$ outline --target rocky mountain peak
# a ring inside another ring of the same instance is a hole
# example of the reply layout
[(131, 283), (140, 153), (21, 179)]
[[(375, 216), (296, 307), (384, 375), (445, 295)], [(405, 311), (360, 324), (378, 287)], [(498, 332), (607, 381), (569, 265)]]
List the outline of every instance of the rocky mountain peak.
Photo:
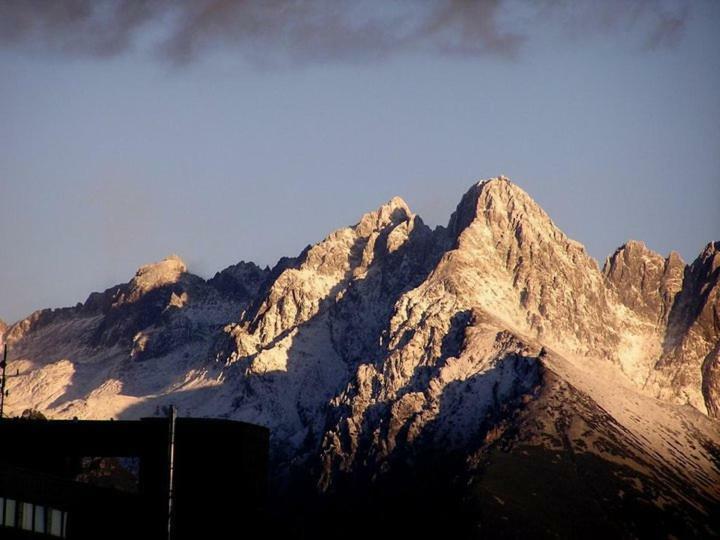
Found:
[(611, 256), (607, 258), (603, 267), (603, 275), (614, 287), (622, 303), (636, 313), (656, 324), (665, 325), (676, 295), (681, 290), (686, 266), (679, 254), (673, 252), (666, 258), (650, 249), (642, 241), (630, 240), (616, 250)]
[[(497, 177), (475, 184), (464, 196), (450, 220), (448, 231), (453, 248), (445, 254), (443, 268), (444, 287), (457, 291), (464, 299), (474, 298), (478, 305), (533, 335), (561, 343), (574, 353), (584, 354), (592, 350), (598, 351), (598, 346), (588, 347), (590, 336), (608, 334), (603, 329), (610, 324), (606, 288), (597, 264), (585, 251), (582, 245), (568, 238), (528, 194), (505, 177)], [(603, 345), (609, 350), (615, 345), (608, 343)]]
[(630, 239), (617, 250), (615, 251), (617, 252), (621, 251), (625, 253), (631, 254), (642, 255), (647, 254), (656, 257), (661, 257), (659, 254), (649, 249), (644, 242), (638, 240)]
[(141, 295), (149, 291), (165, 285), (177, 282), (183, 274), (187, 273), (187, 266), (179, 256), (172, 254), (161, 261), (141, 266), (136, 273), (130, 284), (132, 292), (131, 296)]
[(554, 225), (547, 214), (527, 193), (503, 176), (483, 182), (480, 186), (481, 192), (478, 201), (479, 205), (478, 210), (488, 223), (497, 227), (508, 227), (517, 228), (521, 221), (539, 228), (555, 229)]
[(679, 396), (701, 411), (706, 411), (713, 416), (720, 414), (720, 345), (717, 337), (720, 333), (720, 242), (713, 242), (708, 244), (702, 252), (690, 265), (679, 267), (676, 261), (680, 258), (667, 257), (666, 272), (672, 270), (676, 276), (673, 287), (677, 292), (672, 299), (667, 317), (661, 354), (650, 381), (660, 389), (658, 393), (660, 397)]
[(322, 313), (340, 297), (354, 281), (365, 279), (372, 268), (377, 269), (382, 261), (413, 239), (424, 238), (431, 234), (429, 230), (400, 197), (395, 197), (374, 211), (364, 214), (357, 224), (336, 230), (320, 242), (307, 248), (292, 264), (273, 274), (265, 295), (245, 316), (245, 320), (232, 328), (231, 332), (235, 339), (235, 357), (242, 357), (255, 352), (262, 346)]
[(358, 234), (365, 237), (374, 231), (378, 231), (389, 226), (394, 226), (407, 220), (413, 215), (407, 203), (401, 198), (396, 196), (386, 203), (381, 206), (375, 211), (364, 214), (355, 228)]
[(720, 266), (720, 241), (708, 243), (702, 252), (699, 258), (707, 264), (709, 263), (709, 268), (707, 269), (711, 272), (715, 272)]
[(645, 243), (639, 240), (630, 239), (616, 250), (611, 256), (607, 258), (603, 267), (603, 272), (610, 271), (612, 265), (618, 263), (620, 258), (625, 262), (629, 262), (635, 260), (650, 259), (660, 261), (673, 267), (680, 265), (684, 267), (685, 263), (679, 253), (675, 251), (671, 251), (666, 258), (662, 255), (647, 247)]
[(669, 254), (667, 258), (668, 264), (673, 267), (682, 266), (683, 268), (686, 264), (682, 257), (678, 252), (673, 250)]
[[(473, 231), (463, 235), (464, 230), (471, 228), (476, 232), (481, 228), (494, 235), (515, 235), (518, 241), (524, 241), (532, 229), (535, 236), (540, 236), (547, 240), (552, 239), (567, 241), (567, 239), (538, 204), (523, 190), (503, 175), (476, 183), (465, 194), (450, 219), (448, 230), (457, 245), (466, 242), (472, 244), (474, 235)], [(580, 244), (572, 243), (581, 248)]]
[(252, 299), (256, 297), (261, 287), (268, 278), (272, 271), (267, 267), (263, 269), (254, 263), (250, 262), (240, 261), (239, 263), (230, 266), (221, 271), (216, 273), (214, 277), (208, 280), (208, 284), (214, 287), (222, 293), (227, 294), (237, 299), (246, 300)]

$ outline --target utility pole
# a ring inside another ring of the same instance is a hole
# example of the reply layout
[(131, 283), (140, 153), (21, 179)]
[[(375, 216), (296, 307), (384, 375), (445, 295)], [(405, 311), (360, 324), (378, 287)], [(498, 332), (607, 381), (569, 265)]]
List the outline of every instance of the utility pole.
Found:
[(177, 411), (175, 406), (171, 404), (169, 414), (169, 427), (168, 450), (168, 510), (167, 533), (168, 540), (172, 540), (173, 536), (173, 519), (174, 487), (174, 470), (175, 448), (175, 432)]
[[(4, 418), (4, 405), (5, 399), (9, 394), (9, 390), (6, 390), (6, 380), (10, 376), (6, 375), (7, 361), (7, 356), (8, 352), (7, 348), (7, 344), (5, 342), (4, 347), (2, 361), (0, 361), (0, 419)], [(19, 377), (19, 370), (16, 370), (14, 377)]]
[(7, 356), (7, 344), (4, 344), (4, 349), (2, 362), (0, 362), (1, 373), (0, 374), (0, 419), (4, 418), (3, 417), (4, 411), (4, 403), (6, 395), (6, 378)]

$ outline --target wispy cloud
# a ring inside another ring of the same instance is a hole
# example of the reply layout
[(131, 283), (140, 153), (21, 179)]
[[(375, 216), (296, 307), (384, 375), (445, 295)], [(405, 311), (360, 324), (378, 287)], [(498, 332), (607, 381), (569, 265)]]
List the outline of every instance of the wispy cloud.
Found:
[[(645, 43), (651, 48), (674, 44), (682, 35), (691, 5), (685, 0), (539, 0), (530, 4), (512, 0), (398, 0), (394, 1), (308, 0), (203, 0), (182, 1), (158, 0), (1, 0), (0, 5), (0, 47), (68, 55), (107, 57), (121, 54), (134, 47), (148, 46), (162, 57), (178, 64), (188, 63), (214, 49), (223, 48), (235, 50), (244, 57), (257, 62), (287, 61), (296, 62), (354, 61), (379, 59), (402, 52), (427, 52), (436, 54), (468, 56), (489, 55), (511, 58), (520, 53), (531, 29), (539, 24), (555, 24), (567, 33), (582, 36), (588, 31), (607, 32), (632, 29), (643, 34)], [(513, 14), (524, 13), (526, 25), (513, 24)]]

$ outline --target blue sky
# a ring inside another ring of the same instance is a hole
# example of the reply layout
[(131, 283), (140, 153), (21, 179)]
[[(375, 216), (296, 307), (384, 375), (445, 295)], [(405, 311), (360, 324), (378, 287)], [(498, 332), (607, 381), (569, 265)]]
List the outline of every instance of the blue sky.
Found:
[[(660, 253), (676, 250), (691, 261), (708, 241), (720, 239), (720, 2), (676, 4), (683, 10), (682, 30), (663, 40), (656, 39), (651, 20), (597, 26), (558, 17), (523, 19), (516, 4), (502, 7), (513, 16), (503, 29), (523, 36), (511, 47), (497, 47), (484, 29), (477, 50), (447, 55), (444, 46), (422, 41), (404, 47), (381, 35), (381, 48), (351, 42), (347, 50), (331, 51), (344, 36), (303, 49), (303, 36), (283, 41), (286, 26), (243, 41), (225, 38), (193, 50), (191, 59), (166, 59), (146, 43), (163, 30), (164, 18), (156, 21), (130, 45), (99, 54), (42, 39), (42, 29), (19, 40), (0, 24), (0, 317), (11, 323), (37, 309), (84, 302), (89, 292), (129, 280), (138, 266), (178, 252), (195, 272), (205, 277), (242, 259), (273, 265), (282, 255), (291, 255), (398, 194), (430, 225), (444, 224), (465, 190), (476, 180), (504, 173), (532, 195), (567, 234), (583, 243), (599, 261), (628, 239), (641, 239)], [(621, 11), (634, 2), (612, 4)]]

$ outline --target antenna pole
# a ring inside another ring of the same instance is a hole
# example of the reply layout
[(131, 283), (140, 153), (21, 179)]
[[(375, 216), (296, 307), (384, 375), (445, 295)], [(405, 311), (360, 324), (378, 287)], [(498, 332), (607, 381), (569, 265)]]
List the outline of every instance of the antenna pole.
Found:
[(169, 413), (169, 429), (168, 452), (168, 517), (167, 528), (168, 540), (172, 540), (173, 520), (174, 485), (174, 470), (175, 448), (175, 432), (177, 411), (175, 406), (171, 405)]
[(6, 392), (5, 388), (6, 384), (6, 377), (7, 355), (7, 344), (4, 344), (4, 349), (2, 362), (0, 362), (1, 373), (0, 376), (0, 419), (2, 419), (4, 414), (4, 404)]

